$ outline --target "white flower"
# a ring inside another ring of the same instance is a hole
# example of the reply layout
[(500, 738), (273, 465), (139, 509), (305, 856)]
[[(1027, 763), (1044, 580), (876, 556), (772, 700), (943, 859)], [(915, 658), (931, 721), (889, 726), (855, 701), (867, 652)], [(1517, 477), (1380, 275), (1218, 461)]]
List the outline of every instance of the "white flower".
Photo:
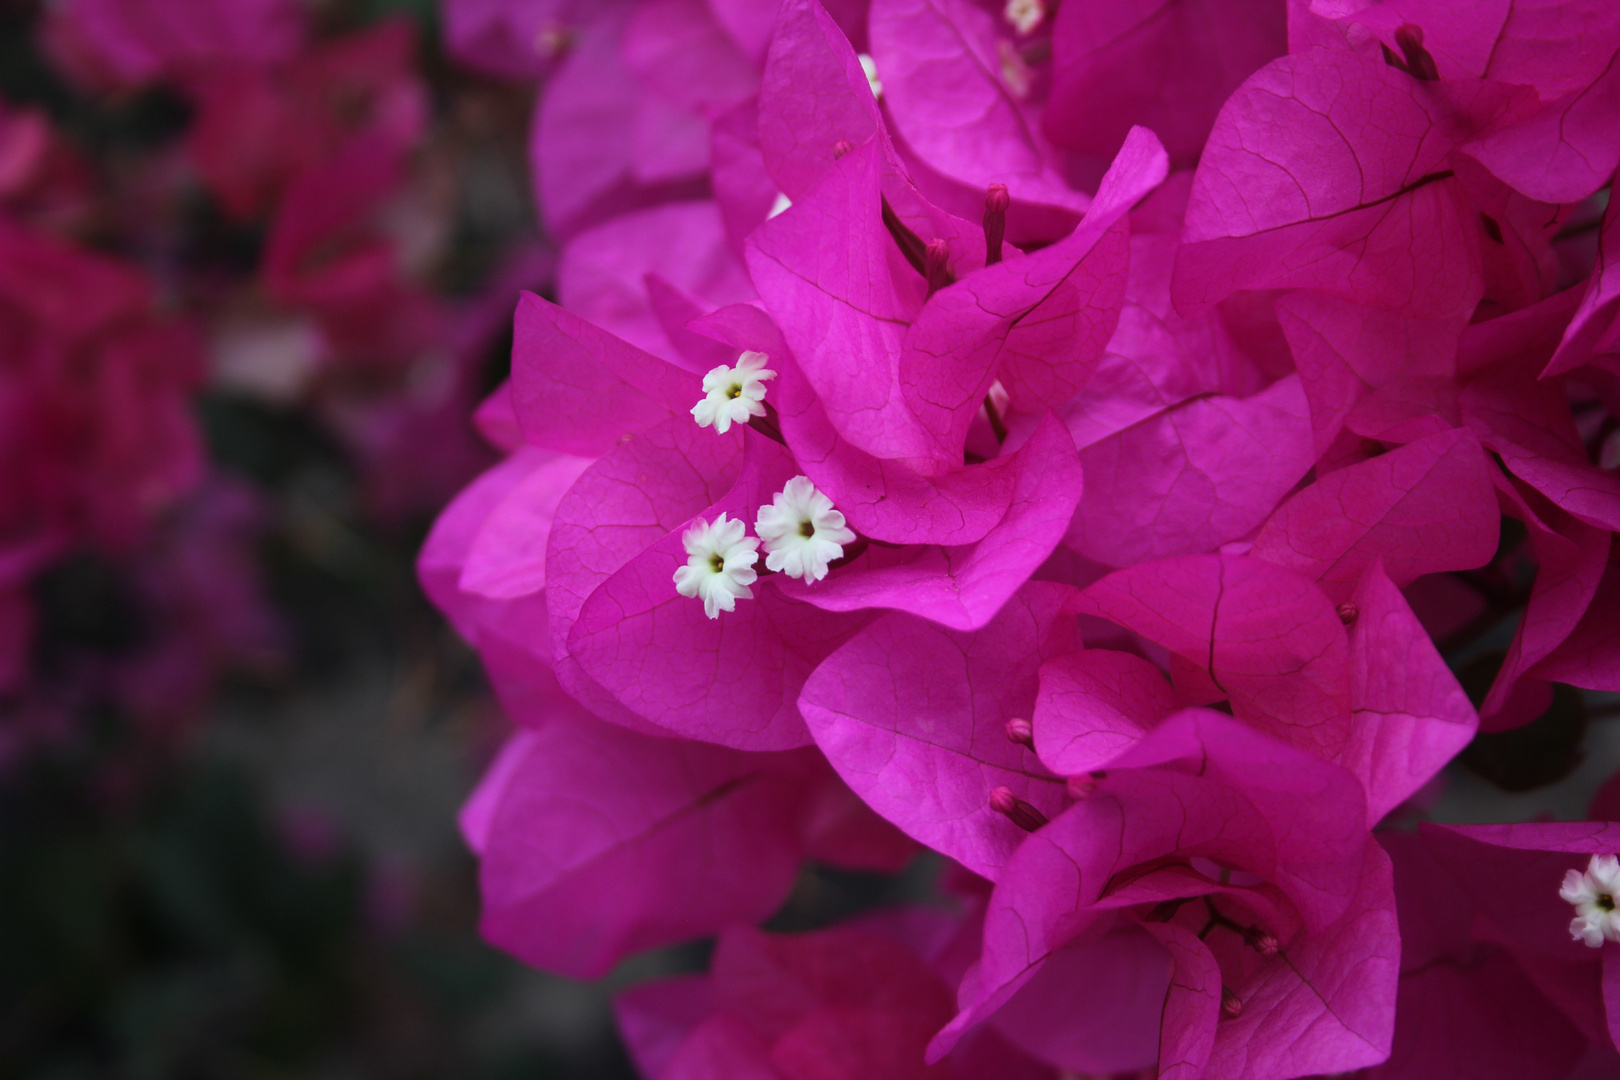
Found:
[(1007, 0), (1004, 12), (1005, 20), (1016, 29), (1019, 34), (1027, 34), (1040, 25), (1046, 13), (1044, 0)]
[(775, 377), (776, 373), (763, 367), (770, 360), (766, 354), (751, 350), (741, 353), (734, 367), (718, 366), (704, 376), (702, 386), (706, 396), (690, 411), (701, 428), (712, 425), (719, 434), (727, 432), (732, 423), (746, 423), (750, 417), (765, 415), (764, 399), (766, 392), (764, 382)]
[(677, 591), (685, 597), (702, 597), (706, 615), (712, 619), (718, 618), (720, 611), (734, 611), (737, 598), (754, 598), (749, 586), (757, 580), (757, 573), (752, 568), (758, 557), (759, 539), (745, 535), (745, 523), (740, 520), (729, 520), (724, 512), (711, 524), (700, 520), (683, 534), (682, 541), (689, 558), (685, 566), (677, 568), (673, 578)]
[(1004, 83), (1015, 98), (1022, 100), (1029, 95), (1034, 76), (1033, 72), (1015, 46), (1007, 39), (999, 39), (998, 44), (998, 56)]
[(825, 577), (830, 563), (843, 556), (843, 546), (856, 540), (856, 534), (847, 528), (844, 516), (825, 495), (818, 491), (806, 476), (793, 477), (774, 498), (772, 505), (759, 508), (755, 529), (766, 545), (766, 568), (813, 583)]
[(1613, 856), (1593, 855), (1585, 873), (1575, 870), (1568, 870), (1559, 895), (1575, 907), (1577, 914), (1569, 926), (1572, 938), (1594, 948), (1600, 948), (1604, 940), (1620, 941), (1620, 913), (1617, 909), (1617, 900), (1620, 896), (1620, 860)]
[(870, 89), (875, 99), (882, 100), (883, 86), (878, 76), (875, 60), (869, 53), (859, 53), (858, 59), (865, 75)]

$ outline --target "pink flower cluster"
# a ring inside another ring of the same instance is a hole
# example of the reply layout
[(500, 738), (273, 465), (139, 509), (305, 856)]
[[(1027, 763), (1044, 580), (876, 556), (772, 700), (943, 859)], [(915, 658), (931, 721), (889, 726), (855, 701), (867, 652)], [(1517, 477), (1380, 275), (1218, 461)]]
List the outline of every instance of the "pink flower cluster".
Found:
[[(355, 457), (373, 517), (394, 520), (434, 510), (492, 458), (468, 425), (485, 354), (519, 288), (548, 279), (551, 259), (532, 245), (508, 260), (489, 293), (458, 306), (428, 283), (450, 220), (426, 157), (431, 115), (411, 20), (395, 17), (343, 35), (318, 34), (298, 0), (68, 0), (41, 14), (38, 44), (84, 99), (74, 106), (85, 115), (158, 87), (190, 106), (183, 128), (112, 153), (82, 131), (56, 131), (45, 111), (0, 101), (0, 716), (0, 765), (40, 739), (71, 738), (94, 707), (113, 701), (122, 716), (167, 735), (199, 714), (219, 670), (231, 664), (271, 667), (285, 641), (261, 594), (256, 544), (266, 516), (259, 492), (212, 469), (195, 415), (198, 397), (315, 410)], [(43, 655), (41, 579), (84, 555), (108, 573), (129, 612), (98, 612), (136, 629), (115, 649), (69, 647), (70, 655)]]
[[(512, 380), (478, 410), (482, 431), (508, 454), (444, 512), (420, 559), (425, 588), (479, 652), (518, 730), (462, 817), (482, 864), (485, 936), (529, 962), (576, 977), (598, 977), (634, 951), (718, 933), (711, 973), (630, 991), (620, 1023), (648, 1077), (1144, 1076), (1263, 1080), (1358, 1072), (1376, 1078), (1595, 1078), (1620, 1072), (1620, 900), (1620, 838), (1607, 823), (1410, 828), (1432, 780), (1477, 734), (1524, 726), (1546, 711), (1554, 684), (1620, 691), (1620, 213), (1605, 194), (1620, 159), (1620, 7), (1531, 0), (1460, 6), (1433, 0), (1134, 0), (1114, 4), (921, 0), (515, 4), (450, 0), (446, 22), (463, 57), (510, 74), (547, 74), (532, 144), (540, 206), (563, 249), (556, 304), (527, 294), (517, 308)], [(802, 937), (751, 930), (783, 903), (805, 858), (849, 869), (896, 870), (919, 844), (954, 861), (955, 912), (896, 910)], [(1523, 604), (1511, 648), (1477, 712), (1441, 651)], [(1511, 590), (1489, 587), (1507, 518), (1524, 537)]]
[[(67, 0), (48, 11), (40, 39), (59, 66), (85, 90), (117, 95), (159, 84), (186, 100), (195, 111), (181, 141), (170, 151), (170, 168), (205, 190), (231, 225), (264, 227), (263, 252), (248, 281), (196, 283), (211, 323), (216, 380), (222, 388), (278, 404), (311, 401), (363, 465), (373, 511), (386, 519), (433, 511), (489, 459), (466, 430), (483, 350), (491, 334), (484, 311), (457, 311), (425, 279), (447, 240), (439, 163), (427, 161), (431, 118), (429, 92), (419, 71), (417, 33), (411, 20), (399, 15), (344, 34), (317, 36), (298, 0), (238, 0), (195, 3), (172, 0)], [(499, 297), (547, 280), (549, 260), (531, 251), (515, 257)], [(184, 180), (163, 185), (168, 197)]]

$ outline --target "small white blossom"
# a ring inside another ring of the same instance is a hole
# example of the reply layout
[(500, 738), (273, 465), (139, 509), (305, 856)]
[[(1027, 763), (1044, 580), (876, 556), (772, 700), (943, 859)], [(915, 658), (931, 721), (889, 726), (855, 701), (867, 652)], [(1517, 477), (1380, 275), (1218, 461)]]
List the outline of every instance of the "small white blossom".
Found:
[(1004, 18), (1020, 34), (1028, 34), (1042, 23), (1046, 14), (1045, 0), (1007, 0), (1004, 12)]
[(700, 427), (713, 426), (719, 434), (727, 432), (732, 423), (747, 423), (750, 417), (764, 416), (766, 411), (763, 402), (766, 392), (764, 382), (775, 377), (775, 372), (765, 368), (769, 358), (766, 354), (750, 350), (742, 353), (734, 367), (718, 366), (704, 376), (702, 386), (706, 396), (690, 410)]
[(673, 577), (677, 591), (684, 597), (702, 597), (706, 615), (712, 619), (718, 618), (720, 611), (734, 611), (737, 598), (753, 599), (750, 585), (757, 580), (757, 573), (752, 567), (757, 560), (759, 539), (745, 535), (745, 522), (728, 518), (723, 512), (712, 524), (701, 520), (683, 534), (682, 541), (689, 558), (686, 565), (678, 568)]
[(1593, 948), (1600, 948), (1604, 940), (1620, 941), (1620, 913), (1617, 909), (1617, 900), (1620, 896), (1620, 860), (1613, 856), (1593, 855), (1585, 873), (1573, 869), (1567, 872), (1559, 895), (1575, 907), (1577, 914), (1570, 924), (1571, 937)]
[(759, 508), (755, 527), (767, 550), (766, 567), (813, 584), (827, 575), (829, 564), (843, 556), (843, 546), (856, 540), (856, 534), (847, 528), (844, 516), (823, 493), (819, 492), (808, 478), (801, 475), (793, 478), (774, 496), (772, 505)]
[(881, 100), (883, 92), (883, 86), (878, 76), (875, 61), (871, 55), (866, 53), (859, 53), (858, 58), (874, 98)]
[(773, 219), (792, 207), (792, 200), (783, 192), (778, 192), (774, 201), (767, 215), (767, 219)]
[(1034, 74), (1013, 43), (1001, 38), (998, 42), (998, 53), (1003, 81), (1014, 97), (1022, 100), (1030, 94)]

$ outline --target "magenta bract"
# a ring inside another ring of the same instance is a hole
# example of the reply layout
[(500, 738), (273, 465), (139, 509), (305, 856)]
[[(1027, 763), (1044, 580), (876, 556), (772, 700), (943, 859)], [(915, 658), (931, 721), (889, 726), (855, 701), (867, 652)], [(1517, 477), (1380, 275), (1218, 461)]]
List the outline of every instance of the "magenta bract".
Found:
[[(1574, 941), (1556, 875), (1607, 849), (1601, 825), (1401, 830), (1430, 812), (1457, 756), (1486, 773), (1514, 742), (1555, 729), (1553, 683), (1620, 691), (1617, 211), (1601, 192), (1616, 170), (1619, 24), (1609, 12), (1535, 0), (1459, 6), (1433, 0), (1131, 3), (653, 0), (517, 9), (456, 1), (456, 47), (485, 67), (545, 80), (532, 147), (543, 216), (562, 246), (554, 297), (519, 302), (511, 381), (478, 411), (479, 428), (508, 455), (446, 510), (421, 559), (428, 591), (482, 654), (504, 705), (522, 727), (463, 816), (484, 863), (488, 933), (527, 960), (579, 975), (683, 936), (719, 935), (711, 973), (635, 988), (620, 999), (620, 1023), (641, 1070), (654, 1079), (1096, 1075), (1275, 1080), (1321, 1075), (1594, 1077), (1615, 1058), (1603, 991), (1620, 968)], [(757, 932), (803, 859), (892, 872), (921, 845), (947, 858), (950, 914), (885, 913), (798, 937)], [(519, 60), (508, 46), (541, 15), (560, 26), (557, 54)]]

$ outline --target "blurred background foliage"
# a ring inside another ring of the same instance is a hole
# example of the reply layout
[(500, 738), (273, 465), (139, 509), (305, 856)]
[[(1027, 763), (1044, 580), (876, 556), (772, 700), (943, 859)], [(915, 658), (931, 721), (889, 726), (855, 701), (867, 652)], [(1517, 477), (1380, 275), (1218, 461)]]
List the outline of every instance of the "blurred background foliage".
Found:
[[(415, 584), (413, 559), (436, 506), (383, 515), (368, 509), (361, 464), (307, 403), (262, 400), (211, 384), (195, 403), (214, 468), (262, 495), (262, 526), (249, 539), (278, 628), (276, 649), (228, 672), (203, 711), (161, 738), (93, 686), (72, 700), (73, 730), (31, 739), (26, 753), (7, 754), (0, 783), (0, 1077), (8, 1078), (611, 1077), (632, 1075), (613, 1038), (602, 988), (583, 988), (527, 970), (477, 939), (476, 868), (455, 834), (454, 813), (505, 727), (486, 694), (473, 656), (428, 608)], [(523, 154), (532, 90), (481, 81), (453, 70), (439, 54), (430, 1), (355, 0), (319, 6), (316, 37), (329, 38), (403, 12), (415, 22), (433, 119), (420, 159), (443, 176), (446, 241), (429, 273), (431, 288), (452, 299), (472, 294), (514, 245), (536, 242)], [(116, 185), (181, 137), (191, 119), (188, 103), (167, 89), (90, 97), (59, 76), (35, 45), (40, 4), (9, 0), (0, 6), (0, 97), (9, 105), (43, 109), (57, 132), (96, 166), (102, 184)], [(129, 566), (87, 551), (63, 559), (34, 581), (33, 667), (73, 680), (86, 662), (114, 664), (148, 636)], [(75, 237), (88, 247), (141, 262), (251, 275), (263, 252), (265, 223), (235, 224), (194, 184), (156, 238), (166, 251), (142, 250), (116, 222), (92, 219)], [(504, 374), (509, 337), (484, 347), (479, 380), (487, 390)], [(16, 727), (37, 700), (0, 700), (0, 721)]]

